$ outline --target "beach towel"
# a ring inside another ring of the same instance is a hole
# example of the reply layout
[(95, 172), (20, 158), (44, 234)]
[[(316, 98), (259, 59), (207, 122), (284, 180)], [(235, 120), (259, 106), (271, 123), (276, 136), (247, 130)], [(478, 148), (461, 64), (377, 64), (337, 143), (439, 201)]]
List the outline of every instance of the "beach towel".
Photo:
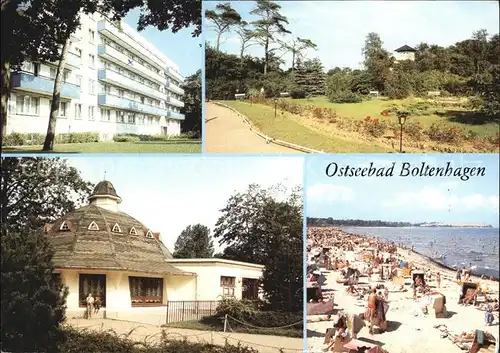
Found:
[(335, 300), (331, 299), (330, 300), (321, 302), (313, 303), (307, 303), (307, 315), (322, 315), (329, 314), (333, 311), (334, 305), (334, 301)]

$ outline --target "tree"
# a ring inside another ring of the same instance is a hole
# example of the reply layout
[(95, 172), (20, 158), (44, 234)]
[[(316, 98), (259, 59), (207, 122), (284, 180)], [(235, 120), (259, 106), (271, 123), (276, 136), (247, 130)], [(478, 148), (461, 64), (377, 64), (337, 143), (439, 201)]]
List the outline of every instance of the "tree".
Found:
[(283, 48), (285, 49), (285, 53), (292, 52), (292, 64), (291, 69), (293, 73), (295, 67), (296, 59), (303, 59), (303, 52), (308, 49), (312, 49), (317, 50), (317, 45), (309, 39), (305, 39), (299, 37), (292, 39), (291, 43), (283, 43)]
[(2, 329), (1, 337), (2, 349), (11, 352), (56, 352), (58, 343), (62, 340), (61, 324), (65, 321), (66, 300), (68, 290), (57, 276), (53, 276), (54, 268), (52, 261), (53, 253), (46, 237), (41, 231), (33, 232), (27, 229), (20, 232), (5, 232), (1, 238), (1, 284), (1, 309)]
[(170, 29), (174, 33), (184, 28), (194, 26), (192, 37), (198, 37), (201, 33), (202, 19), (201, 0), (130, 0), (124, 1), (106, 0), (100, 5), (100, 10), (104, 13), (111, 14), (111, 21), (119, 20), (127, 15), (131, 9), (139, 8), (141, 12), (138, 22), (137, 30), (141, 31), (151, 25), (161, 31)]
[(90, 194), (92, 188), (92, 184), (83, 180), (76, 168), (67, 165), (66, 161), (58, 158), (20, 158), (10, 157), (1, 159), (2, 163), (1, 184), (1, 200), (2, 208), (1, 217), (2, 235), (6, 231), (23, 234), (30, 230), (38, 230), (47, 223), (73, 210), (77, 204), (84, 202)]
[(255, 27), (255, 38), (264, 48), (264, 75), (268, 73), (268, 68), (270, 52), (275, 49), (270, 49), (270, 45), (278, 40), (276, 37), (279, 34), (292, 33), (285, 28), (285, 24), (289, 24), (287, 18), (280, 13), (281, 6), (275, 2), (268, 0), (257, 0), (256, 7), (249, 14), (260, 16), (260, 19), (252, 22)]
[(205, 10), (205, 17), (209, 20), (213, 22), (215, 31), (217, 35), (216, 40), (215, 50), (219, 51), (221, 35), (231, 30), (231, 27), (238, 25), (241, 21), (241, 16), (236, 10), (232, 8), (230, 3), (220, 3), (216, 5), (216, 10)]
[(202, 105), (201, 100), (201, 70), (198, 70), (196, 73), (187, 77), (183, 85), (184, 95), (184, 102), (185, 104), (181, 111), (185, 115), (185, 119), (182, 124), (182, 132), (192, 132), (199, 138), (201, 134)]
[[(0, 55), (1, 85), (1, 115), (2, 119), (1, 130), (2, 139), (6, 132), (7, 120), (7, 110), (8, 102), (11, 91), (11, 70), (18, 71), (25, 60), (39, 61), (49, 61), (54, 62), (60, 60), (61, 46), (66, 42), (68, 33), (73, 33), (78, 25), (75, 8), (80, 8), (80, 1), (48, 0), (33, 0), (28, 2), (19, 0), (4, 0), (1, 5), (1, 18), (2, 38)], [(95, 2), (87, 1), (84, 8), (89, 11), (96, 11)]]
[(244, 54), (245, 50), (249, 48), (251, 46), (257, 44), (257, 43), (251, 41), (255, 38), (255, 33), (252, 29), (247, 28), (248, 24), (246, 21), (241, 21), (239, 25), (236, 29), (236, 32), (240, 41), (240, 59), (243, 61)]
[(173, 256), (176, 258), (209, 258), (213, 257), (214, 249), (213, 242), (210, 236), (210, 231), (208, 227), (200, 224), (187, 226), (181, 233), (176, 241)]
[(261, 285), (273, 310), (296, 311), (302, 310), (303, 287), (302, 282), (302, 246), (303, 242), (302, 221), (302, 201), (300, 188), (289, 190), (280, 185), (268, 189), (264, 189), (252, 183), (244, 193), (236, 193), (230, 197), (225, 207), (221, 210), (222, 216), (218, 219), (214, 232), (214, 238), (218, 239), (220, 245), (226, 245), (224, 252), (224, 257), (240, 261), (257, 263), (265, 266)]
[(371, 77), (371, 83), (374, 89), (381, 91), (383, 91), (385, 82), (390, 73), (390, 69), (392, 65), (392, 59), (390, 54), (382, 48), (382, 41), (377, 33), (370, 32), (367, 36), (362, 52), (365, 57), (364, 64)]

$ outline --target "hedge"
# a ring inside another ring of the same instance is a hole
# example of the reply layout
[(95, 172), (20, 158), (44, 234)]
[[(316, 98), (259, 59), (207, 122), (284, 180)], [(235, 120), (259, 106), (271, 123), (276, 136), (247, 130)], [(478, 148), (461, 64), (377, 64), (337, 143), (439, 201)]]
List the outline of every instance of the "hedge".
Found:
[[(22, 146), (39, 145), (43, 145), (45, 140), (46, 135), (38, 133), (20, 133), (14, 132), (10, 134), (5, 136), (3, 140), (3, 146)], [(80, 143), (99, 142), (100, 140), (98, 132), (77, 132), (75, 133), (65, 133), (56, 135), (55, 139), (55, 143), (59, 144), (66, 143)]]

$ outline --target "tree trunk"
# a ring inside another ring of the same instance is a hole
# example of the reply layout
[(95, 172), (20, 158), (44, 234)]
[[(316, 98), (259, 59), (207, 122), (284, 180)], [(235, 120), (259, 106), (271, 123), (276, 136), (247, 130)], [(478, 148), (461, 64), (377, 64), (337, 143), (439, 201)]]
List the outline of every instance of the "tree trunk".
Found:
[(292, 51), (292, 66), (291, 70), (293, 74), (294, 71), (295, 59), (295, 51)]
[(240, 53), (240, 57), (241, 61), (243, 61), (243, 57), (245, 48), (245, 44), (243, 43), (241, 47)]
[(268, 64), (269, 54), (269, 37), (266, 37), (265, 47), (265, 53), (264, 70), (264, 75), (268, 74), (267, 73)]
[(11, 90), (10, 71), (10, 63), (7, 61), (2, 61), (1, 66), (1, 111), (1, 124), (0, 130), (1, 128), (0, 139), (0, 150), (3, 143), (3, 139), (6, 134), (7, 121), (8, 117), (7, 115), (8, 109), (8, 103)]
[(66, 58), (69, 48), (70, 44), (69, 36), (64, 44), (62, 50), (61, 58), (58, 65), (56, 74), (51, 107), (46, 137), (44, 142), (43, 151), (51, 151), (53, 150), (55, 135), (58, 112), (59, 112), (60, 98), (60, 93), (61, 89), (64, 70)]
[(220, 40), (220, 39), (222, 32), (220, 32), (217, 34), (216, 47), (216, 51), (219, 52)]

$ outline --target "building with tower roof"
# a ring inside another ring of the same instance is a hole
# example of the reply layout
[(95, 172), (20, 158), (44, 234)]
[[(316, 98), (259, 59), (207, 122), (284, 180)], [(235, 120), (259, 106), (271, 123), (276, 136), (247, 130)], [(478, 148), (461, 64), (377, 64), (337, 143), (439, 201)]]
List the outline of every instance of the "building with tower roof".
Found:
[(257, 281), (262, 275), (263, 266), (259, 265), (219, 259), (175, 259), (160, 239), (160, 234), (126, 213), (119, 211), (119, 205), (122, 200), (110, 181), (100, 181), (88, 199), (89, 204), (70, 212), (51, 223), (46, 225), (44, 230), (54, 250), (53, 262), (56, 268), (56, 274), (68, 288), (67, 309), (67, 317), (83, 316), (86, 309), (85, 299), (90, 292), (101, 300), (102, 307), (97, 316), (155, 324), (162, 324), (168, 321), (170, 303), (181, 302), (217, 301), (224, 295), (250, 299), (257, 297)]
[(398, 61), (409, 60), (414, 61), (415, 59), (415, 54), (417, 50), (407, 45), (405, 45), (401, 47), (394, 50), (394, 58)]

